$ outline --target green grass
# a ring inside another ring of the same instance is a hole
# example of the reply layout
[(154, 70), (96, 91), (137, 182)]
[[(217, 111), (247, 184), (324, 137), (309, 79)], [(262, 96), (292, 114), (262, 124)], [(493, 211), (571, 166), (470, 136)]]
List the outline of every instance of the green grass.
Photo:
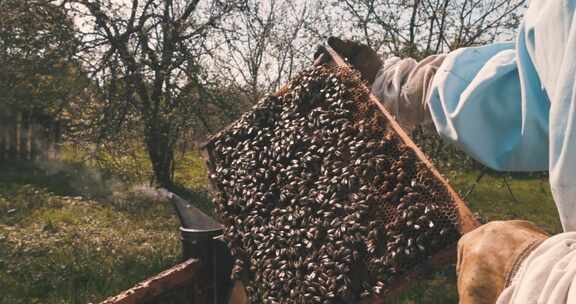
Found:
[[(516, 219), (530, 220), (551, 234), (555, 234), (562, 231), (561, 225), (559, 219), (549, 187), (549, 183), (547, 178), (516, 175), (515, 176), (488, 174), (483, 177), (477, 185), (474, 191), (467, 198), (471, 209), (479, 213), (485, 221)], [(479, 173), (477, 172), (453, 174), (451, 181), (455, 188), (465, 193), (474, 182)], [(506, 186), (506, 180), (511, 187), (512, 195)]]
[(177, 233), (178, 223), (169, 204), (133, 192), (107, 201), (90, 200), (80, 197), (56, 195), (45, 188), (27, 184), (0, 182), (0, 289), (2, 293), (0, 303), (80, 303), (97, 302), (128, 288), (136, 283), (177, 263), (180, 258), (180, 246)]
[[(73, 162), (60, 162), (35, 166), (24, 164), (14, 164), (0, 169), (0, 289), (2, 293), (0, 303), (80, 303), (97, 302), (130, 287), (134, 284), (177, 263), (181, 254), (177, 231), (178, 223), (168, 203), (157, 201), (120, 183), (111, 175), (107, 175)], [(518, 219), (531, 220), (551, 233), (561, 232), (561, 228), (546, 180), (534, 177), (518, 176), (508, 180), (516, 201), (512, 197), (504, 183), (503, 175), (487, 174), (466, 199), (472, 210), (479, 213), (483, 220)], [(428, 279), (417, 282), (391, 303), (457, 303), (456, 281), (454, 265), (449, 265), (441, 271), (430, 274)], [(175, 179), (184, 186), (181, 193), (208, 213), (212, 210), (205, 189), (207, 181), (205, 166), (198, 153), (190, 153), (180, 158)], [(451, 171), (447, 176), (458, 191), (465, 194), (478, 176), (477, 171), (465, 172)]]

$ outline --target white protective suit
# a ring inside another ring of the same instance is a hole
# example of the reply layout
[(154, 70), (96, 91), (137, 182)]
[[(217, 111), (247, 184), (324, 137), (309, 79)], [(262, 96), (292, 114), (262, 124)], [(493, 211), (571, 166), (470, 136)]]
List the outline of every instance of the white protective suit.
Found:
[(462, 48), (445, 55), (430, 57), (419, 63), (411, 59), (393, 58), (387, 61), (377, 75), (372, 90), (405, 128), (409, 129), (422, 122), (427, 110), (439, 134), (459, 146), (475, 159), (493, 169), (503, 171), (549, 171), (552, 192), (565, 233), (557, 235), (536, 248), (523, 263), (513, 282), (500, 296), (497, 304), (554, 303), (576, 303), (576, 166), (576, 20), (575, 16), (576, 0), (533, 0), (526, 12), (515, 43), (498, 43), (480, 47)]

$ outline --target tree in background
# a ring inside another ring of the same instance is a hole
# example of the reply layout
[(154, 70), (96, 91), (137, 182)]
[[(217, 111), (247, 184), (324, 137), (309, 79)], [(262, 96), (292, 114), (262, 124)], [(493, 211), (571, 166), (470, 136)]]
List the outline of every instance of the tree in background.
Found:
[(251, 100), (256, 100), (264, 94), (275, 90), (296, 72), (309, 65), (316, 46), (325, 42), (327, 37), (334, 36), (358, 40), (386, 55), (409, 56), (418, 59), (431, 54), (449, 51), (457, 48), (488, 43), (498, 40), (511, 39), (518, 24), (526, 0), (339, 0), (321, 1), (302, 0), (296, 1), (248, 0), (247, 9), (236, 12), (224, 20), (217, 33), (211, 40), (214, 46), (211, 53), (213, 73), (218, 74), (221, 80), (236, 88)]
[(428, 55), (447, 51), (459, 48), (492, 42), (497, 39), (506, 39), (511, 37), (519, 22), (519, 15), (527, 0), (521, 0), (362, 0), (343, 0), (337, 2), (344, 13), (342, 17), (353, 29), (353, 36), (374, 48), (388, 54), (421, 58)]
[(242, 1), (212, 1), (208, 2), (177, 0), (137, 0), (123, 1), (101, 0), (71, 0), (65, 2), (68, 12), (79, 21), (79, 34), (83, 47), (80, 56), (93, 78), (97, 80), (102, 93), (101, 98), (106, 104), (102, 120), (105, 124), (103, 131), (118, 130), (126, 127), (125, 122), (135, 120), (141, 123), (145, 146), (152, 165), (156, 184), (165, 187), (172, 186), (175, 147), (183, 131), (189, 127), (193, 117), (203, 119), (201, 111), (212, 102), (212, 106), (218, 106), (218, 98), (214, 98), (209, 79), (202, 65), (202, 58), (211, 52), (206, 42), (211, 33), (230, 12), (241, 7)]
[(298, 72), (310, 64), (310, 55), (318, 44), (323, 43), (322, 38), (313, 35), (307, 30), (311, 27), (322, 28), (325, 24), (319, 21), (322, 3), (318, 1), (284, 1), (272, 0), (266, 1), (248, 0), (247, 9), (235, 12), (232, 16), (224, 21), (217, 35), (213, 39), (213, 44), (218, 47), (214, 49), (212, 58), (215, 72), (220, 72), (224, 82), (231, 84), (247, 98), (254, 102), (267, 93), (272, 92)]
[(78, 65), (72, 58), (76, 51), (77, 43), (74, 37), (73, 24), (60, 7), (45, 2), (26, 0), (5, 0), (0, 2), (0, 75), (0, 155), (0, 159), (34, 159), (55, 149), (55, 142), (62, 132), (64, 127), (61, 115), (69, 102), (83, 90), (86, 82)]

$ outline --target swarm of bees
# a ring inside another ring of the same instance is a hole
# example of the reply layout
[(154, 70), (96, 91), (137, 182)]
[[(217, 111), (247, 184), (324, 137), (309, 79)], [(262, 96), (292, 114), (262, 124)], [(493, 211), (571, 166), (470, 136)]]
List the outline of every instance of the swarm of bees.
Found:
[(224, 236), (236, 261), (231, 275), (234, 280), (243, 280), (252, 303), (356, 303), (362, 298), (385, 294), (393, 282), (418, 265), (457, 240), (457, 213), (451, 197), (429, 170), (393, 131), (388, 130), (385, 117), (370, 101), (358, 75), (347, 69), (319, 66), (304, 71), (293, 80), (282, 94), (264, 97), (253, 109), (216, 137), (212, 145), (212, 181), (218, 191), (215, 200), (218, 216), (226, 226)]

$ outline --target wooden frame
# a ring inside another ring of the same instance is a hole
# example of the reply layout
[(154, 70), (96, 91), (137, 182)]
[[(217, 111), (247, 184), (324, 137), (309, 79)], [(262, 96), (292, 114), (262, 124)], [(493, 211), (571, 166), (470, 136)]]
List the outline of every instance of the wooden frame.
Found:
[[(196, 259), (190, 259), (144, 281), (139, 283), (132, 288), (125, 291), (115, 296), (111, 297), (99, 304), (131, 304), (154, 303), (156, 299), (164, 297), (166, 295), (182, 288), (187, 288), (186, 296), (192, 297), (188, 303), (196, 303), (193, 294), (193, 286), (195, 281), (202, 282), (200, 261)], [(202, 304), (205, 302), (196, 302)]]

